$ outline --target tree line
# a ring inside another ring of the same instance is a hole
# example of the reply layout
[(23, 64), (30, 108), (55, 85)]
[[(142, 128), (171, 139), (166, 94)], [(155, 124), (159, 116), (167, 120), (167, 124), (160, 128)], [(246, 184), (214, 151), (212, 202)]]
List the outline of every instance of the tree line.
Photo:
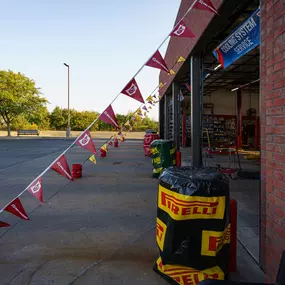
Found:
[[(36, 87), (35, 82), (24, 75), (20, 73), (15, 73), (9, 70), (10, 71), (0, 71), (0, 128), (4, 130), (5, 128), (10, 136), (11, 134), (11, 130), (26, 129), (25, 130), (33, 129), (46, 130), (66, 130), (67, 126), (68, 110), (60, 107), (55, 107), (52, 112), (48, 112), (47, 105), (48, 101), (43, 97), (41, 95), (40, 89)], [(71, 117), (70, 124), (73, 131), (82, 131), (94, 121), (100, 114), (95, 111), (79, 111), (72, 109), (70, 109)], [(158, 123), (148, 117), (142, 118), (136, 115), (135, 131), (144, 131), (148, 129), (158, 130)], [(93, 131), (113, 130), (112, 126), (100, 120), (98, 120), (92, 127), (90, 130)], [(130, 112), (126, 115), (116, 114), (119, 126), (121, 126), (132, 118), (132, 112)], [(131, 125), (133, 126), (134, 122), (130, 121)]]

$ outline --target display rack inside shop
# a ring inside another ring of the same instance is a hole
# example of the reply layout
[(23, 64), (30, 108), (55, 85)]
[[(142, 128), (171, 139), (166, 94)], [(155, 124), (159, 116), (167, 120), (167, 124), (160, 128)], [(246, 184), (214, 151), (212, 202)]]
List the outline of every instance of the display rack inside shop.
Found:
[[(209, 140), (211, 146), (224, 148), (234, 145), (235, 139), (236, 116), (228, 115), (209, 115), (203, 114), (203, 146), (209, 146)], [(208, 131), (208, 136), (207, 134)]]
[(182, 117), (182, 125), (181, 123), (182, 129), (182, 136), (181, 134), (182, 140), (182, 146), (185, 147), (190, 147), (191, 145), (191, 115), (189, 115), (183, 114)]
[(169, 122), (168, 129), (169, 138), (170, 140), (174, 140), (173, 133), (174, 135), (174, 123), (173, 108), (172, 103), (173, 105), (173, 99), (172, 101), (170, 97), (167, 105), (168, 107)]

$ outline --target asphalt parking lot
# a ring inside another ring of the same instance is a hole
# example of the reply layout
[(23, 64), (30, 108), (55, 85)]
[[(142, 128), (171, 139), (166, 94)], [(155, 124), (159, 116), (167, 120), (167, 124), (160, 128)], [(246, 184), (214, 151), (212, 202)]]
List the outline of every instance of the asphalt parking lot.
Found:
[[(97, 158), (97, 166), (88, 161), (84, 165), (82, 179), (71, 182), (50, 170), (43, 176), (44, 205), (40, 205), (30, 193), (23, 193), (21, 200), (30, 218), (30, 222), (22, 220), (6, 212), (1, 213), (0, 220), (10, 223), (11, 228), (0, 228), (0, 284), (60, 284), (166, 284), (163, 280), (151, 270), (158, 253), (155, 242), (155, 228), (157, 181), (152, 178), (151, 160), (143, 155), (142, 141), (126, 141), (117, 149), (111, 148), (106, 158)], [(0, 204), (1, 208), (16, 196), (47, 166), (70, 144), (69, 140), (24, 139), (19, 140), (0, 140)], [(82, 162), (89, 156), (88, 152), (78, 147), (74, 147), (66, 154), (69, 165)], [(103, 141), (98, 140), (94, 142), (98, 150)]]

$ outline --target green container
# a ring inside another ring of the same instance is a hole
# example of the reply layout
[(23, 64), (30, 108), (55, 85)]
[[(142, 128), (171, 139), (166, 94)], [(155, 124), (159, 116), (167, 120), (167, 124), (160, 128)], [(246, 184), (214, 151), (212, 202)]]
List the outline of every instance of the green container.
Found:
[(156, 140), (151, 143), (150, 150), (154, 169), (167, 168), (176, 164), (175, 159), (175, 149), (174, 142), (169, 140)]

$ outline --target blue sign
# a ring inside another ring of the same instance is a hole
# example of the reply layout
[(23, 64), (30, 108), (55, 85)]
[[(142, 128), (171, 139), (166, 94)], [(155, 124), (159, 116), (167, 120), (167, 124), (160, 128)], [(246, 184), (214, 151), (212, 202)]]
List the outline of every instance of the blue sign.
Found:
[(213, 52), (214, 55), (218, 60), (223, 67), (223, 68), (227, 68), (227, 67), (260, 44), (260, 8), (259, 8), (231, 33)]

